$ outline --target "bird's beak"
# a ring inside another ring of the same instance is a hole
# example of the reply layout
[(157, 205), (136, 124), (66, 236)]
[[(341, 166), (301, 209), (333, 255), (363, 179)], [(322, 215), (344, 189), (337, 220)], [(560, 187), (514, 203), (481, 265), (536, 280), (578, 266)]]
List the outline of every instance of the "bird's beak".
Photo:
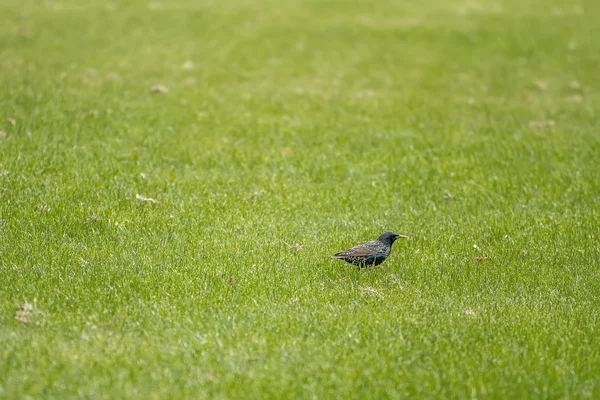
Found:
[(409, 236), (402, 235), (398, 235), (397, 239), (407, 239), (408, 237)]

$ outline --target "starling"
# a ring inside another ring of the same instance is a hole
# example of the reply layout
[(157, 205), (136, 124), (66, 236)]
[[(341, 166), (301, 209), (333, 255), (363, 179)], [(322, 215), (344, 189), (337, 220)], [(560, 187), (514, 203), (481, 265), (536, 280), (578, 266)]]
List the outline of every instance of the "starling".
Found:
[(407, 236), (397, 234), (393, 232), (385, 232), (376, 240), (365, 243), (351, 248), (345, 251), (333, 255), (332, 258), (339, 259), (360, 267), (365, 267), (368, 269), (375, 267), (382, 263), (389, 255), (391, 251), (392, 245), (398, 238), (407, 238)]

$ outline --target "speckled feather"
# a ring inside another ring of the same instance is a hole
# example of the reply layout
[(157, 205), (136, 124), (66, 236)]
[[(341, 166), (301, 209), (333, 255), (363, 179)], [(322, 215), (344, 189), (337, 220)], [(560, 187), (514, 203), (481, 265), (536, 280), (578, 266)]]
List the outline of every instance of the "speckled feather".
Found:
[(331, 258), (339, 259), (360, 267), (372, 268), (382, 263), (389, 255), (391, 251), (392, 245), (395, 240), (404, 236), (396, 234), (392, 232), (385, 232), (376, 240), (355, 246), (345, 251), (336, 254)]

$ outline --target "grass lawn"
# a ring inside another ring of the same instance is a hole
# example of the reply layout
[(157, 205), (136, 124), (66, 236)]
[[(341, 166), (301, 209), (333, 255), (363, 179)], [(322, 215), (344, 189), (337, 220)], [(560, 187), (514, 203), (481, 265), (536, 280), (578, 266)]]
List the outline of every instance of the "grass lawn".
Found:
[[(425, 0), (417, 1), (165, 0), (155, 1), (3, 0), (0, 4), (0, 398), (358, 398), (600, 398), (600, 39), (600, 2), (588, 0)], [(328, 256), (375, 237), (389, 229), (411, 237), (397, 242), (383, 269), (363, 272)]]

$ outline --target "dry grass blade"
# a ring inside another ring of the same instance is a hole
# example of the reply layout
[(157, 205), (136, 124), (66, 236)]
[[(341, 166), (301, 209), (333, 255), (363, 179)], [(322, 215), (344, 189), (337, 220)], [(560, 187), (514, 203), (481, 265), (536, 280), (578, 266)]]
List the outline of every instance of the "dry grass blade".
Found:
[(155, 204), (159, 203), (158, 202), (158, 201), (152, 198), (146, 197), (142, 195), (138, 194), (135, 195), (136, 199), (140, 202), (147, 202)]
[(165, 94), (169, 92), (169, 89), (163, 85), (156, 85), (152, 87), (151, 92), (154, 94)]
[(31, 303), (25, 302), (19, 306), (18, 310), (17, 310), (15, 318), (21, 322), (24, 323), (28, 323), (30, 317), (33, 310), (33, 306)]
[(533, 120), (529, 122), (529, 127), (534, 128), (550, 128), (555, 126), (556, 125), (555, 121), (551, 120)]

